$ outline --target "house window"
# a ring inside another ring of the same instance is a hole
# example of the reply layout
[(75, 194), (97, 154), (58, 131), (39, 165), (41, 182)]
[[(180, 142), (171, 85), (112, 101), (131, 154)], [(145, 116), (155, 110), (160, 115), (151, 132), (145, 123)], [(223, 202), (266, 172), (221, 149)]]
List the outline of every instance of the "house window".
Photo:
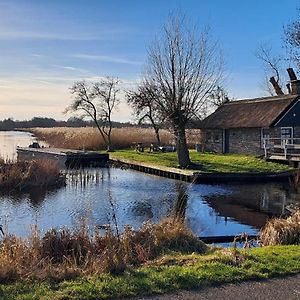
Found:
[(264, 148), (264, 145), (266, 145), (270, 144), (270, 132), (269, 128), (261, 128), (261, 148)]
[(281, 142), (282, 146), (284, 144), (293, 144), (293, 128), (291, 127), (281, 127)]

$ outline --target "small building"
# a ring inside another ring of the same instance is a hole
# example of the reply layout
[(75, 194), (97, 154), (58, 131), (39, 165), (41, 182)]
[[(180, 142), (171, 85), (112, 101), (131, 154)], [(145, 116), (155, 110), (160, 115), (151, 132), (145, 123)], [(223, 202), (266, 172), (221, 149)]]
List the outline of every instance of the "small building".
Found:
[(268, 145), (285, 145), (300, 144), (300, 81), (295, 77), (290, 81), (289, 94), (283, 94), (271, 97), (267, 97), (234, 101), (230, 101), (223, 104), (213, 113), (203, 120), (200, 127), (201, 131), (202, 143), (204, 151), (210, 151), (220, 153), (240, 153), (258, 155), (264, 154)]

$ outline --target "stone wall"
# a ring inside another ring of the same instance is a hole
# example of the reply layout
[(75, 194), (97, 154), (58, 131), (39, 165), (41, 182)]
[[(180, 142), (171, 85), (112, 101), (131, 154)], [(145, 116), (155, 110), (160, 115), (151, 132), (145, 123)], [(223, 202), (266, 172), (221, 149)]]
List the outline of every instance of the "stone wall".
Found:
[[(247, 154), (260, 155), (264, 152), (262, 148), (261, 139), (261, 133), (260, 128), (243, 128), (239, 129), (228, 129), (229, 133), (229, 153), (240, 153)], [(224, 153), (224, 133), (222, 129), (210, 129), (208, 130), (204, 130), (204, 134), (202, 134), (202, 142), (204, 145), (204, 151), (220, 153)]]
[(264, 152), (262, 147), (261, 138), (261, 129), (259, 128), (241, 128), (239, 129), (229, 129), (229, 153), (239, 153), (257, 155), (262, 155)]
[[(264, 153), (263, 145), (262, 140), (262, 128), (239, 128), (237, 129), (228, 129), (229, 141), (229, 153), (238, 153), (256, 155), (263, 155)], [(224, 131), (221, 129), (208, 129), (202, 131), (201, 137), (204, 151), (220, 153), (223, 153), (224, 149)], [(277, 139), (274, 144), (281, 144), (281, 130), (280, 126), (275, 128), (270, 128), (265, 131), (268, 132), (270, 139)], [(299, 138), (294, 142), (300, 145), (300, 127), (294, 127), (294, 138)]]

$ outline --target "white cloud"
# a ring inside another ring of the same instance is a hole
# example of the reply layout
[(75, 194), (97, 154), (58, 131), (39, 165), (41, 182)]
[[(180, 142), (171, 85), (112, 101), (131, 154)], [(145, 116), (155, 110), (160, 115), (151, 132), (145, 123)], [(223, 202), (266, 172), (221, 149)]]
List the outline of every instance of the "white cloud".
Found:
[(135, 65), (141, 65), (142, 63), (138, 61), (128, 59), (124, 58), (117, 57), (104, 55), (99, 55), (81, 54), (75, 54), (70, 56), (73, 56), (71, 57), (82, 59), (98, 61), (105, 62), (117, 63)]

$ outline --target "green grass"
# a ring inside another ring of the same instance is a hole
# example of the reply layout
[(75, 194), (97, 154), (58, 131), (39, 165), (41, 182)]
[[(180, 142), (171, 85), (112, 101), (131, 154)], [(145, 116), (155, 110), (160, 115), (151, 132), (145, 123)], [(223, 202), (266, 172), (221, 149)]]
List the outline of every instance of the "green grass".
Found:
[[(211, 172), (277, 172), (291, 170), (288, 166), (276, 163), (269, 162), (252, 156), (233, 154), (224, 155), (207, 153), (199, 153), (193, 150), (190, 150), (191, 161), (200, 165), (200, 169), (194, 171)], [(158, 152), (154, 153), (142, 152), (137, 152), (133, 150), (120, 150), (109, 154), (112, 159), (123, 159), (135, 162), (151, 164), (152, 166), (178, 167), (177, 153), (162, 153)]]
[(274, 246), (268, 247), (237, 251), (226, 249), (213, 251), (206, 255), (181, 255), (165, 256), (146, 266), (131, 270), (120, 276), (115, 276), (106, 274), (95, 276), (89, 276), (61, 282), (39, 281), (21, 281), (11, 284), (0, 284), (0, 299), (96, 299), (102, 299), (164, 293), (173, 291), (177, 289), (200, 289), (207, 286), (218, 284), (256, 279), (262, 279), (291, 274), (300, 272), (300, 246)]

